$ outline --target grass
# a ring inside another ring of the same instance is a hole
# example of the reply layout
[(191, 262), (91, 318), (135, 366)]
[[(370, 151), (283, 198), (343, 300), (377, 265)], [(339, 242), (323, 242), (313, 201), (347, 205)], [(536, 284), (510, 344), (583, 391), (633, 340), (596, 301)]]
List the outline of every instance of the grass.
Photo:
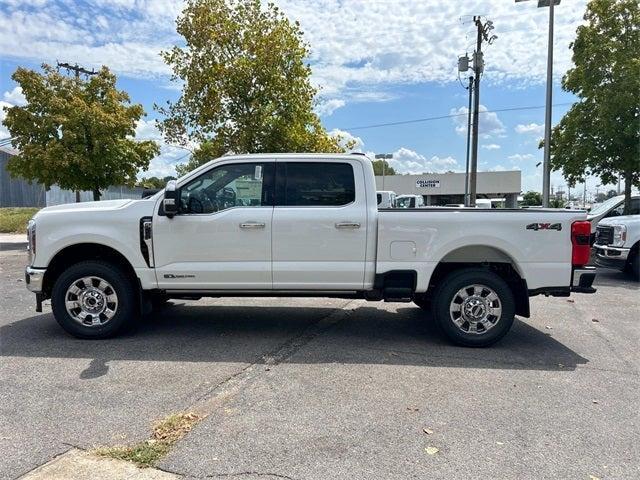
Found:
[(186, 435), (203, 417), (191, 412), (181, 412), (179, 413), (170, 415), (161, 420), (154, 425), (151, 438), (136, 444), (125, 446), (104, 447), (98, 448), (92, 452), (99, 456), (134, 462), (137, 466), (143, 468), (154, 466), (156, 462), (168, 453), (172, 445)]
[(40, 209), (38, 208), (28, 208), (0, 208), (0, 233), (25, 233), (27, 223), (32, 216)]

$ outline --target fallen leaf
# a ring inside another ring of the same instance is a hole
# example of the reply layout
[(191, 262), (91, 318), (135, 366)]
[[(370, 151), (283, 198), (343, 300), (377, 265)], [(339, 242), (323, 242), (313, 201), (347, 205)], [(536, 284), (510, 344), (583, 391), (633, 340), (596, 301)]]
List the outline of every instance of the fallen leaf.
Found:
[(552, 328), (552, 327), (548, 325), (544, 328), (551, 330)]
[(568, 299), (567, 302), (571, 303), (575, 303), (575, 300), (572, 299)]
[(594, 319), (593, 317), (592, 322), (597, 323), (599, 323), (599, 320), (595, 318)]
[(439, 449), (437, 447), (429, 446), (425, 448), (426, 453), (430, 455), (434, 455), (439, 452)]
[(499, 442), (499, 441), (495, 443), (498, 445), (504, 445), (504, 443), (503, 442)]
[(428, 435), (430, 435), (434, 433), (433, 430), (430, 429), (425, 427), (424, 429), (423, 427), (423, 432)]
[(598, 404), (599, 402), (599, 401), (595, 399), (591, 401), (595, 404)]
[(408, 411), (412, 411), (415, 412), (419, 411), (419, 408), (414, 406), (408, 406), (407, 409)]

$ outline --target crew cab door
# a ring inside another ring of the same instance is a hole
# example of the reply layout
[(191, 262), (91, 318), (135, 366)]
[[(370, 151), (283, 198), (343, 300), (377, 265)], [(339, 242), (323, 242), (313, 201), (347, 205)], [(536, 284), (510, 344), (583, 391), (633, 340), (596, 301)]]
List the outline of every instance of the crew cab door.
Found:
[(271, 227), (273, 207), (274, 162), (231, 161), (214, 167), (179, 187), (179, 212), (171, 219), (161, 213), (154, 217), (153, 228), (153, 245), (157, 279), (159, 288), (182, 290), (233, 289), (271, 289)]
[(354, 290), (363, 288), (367, 226), (367, 214), (363, 168), (359, 162), (346, 160), (307, 161), (287, 160), (278, 160), (276, 164), (276, 203), (273, 216), (273, 281), (274, 289)]

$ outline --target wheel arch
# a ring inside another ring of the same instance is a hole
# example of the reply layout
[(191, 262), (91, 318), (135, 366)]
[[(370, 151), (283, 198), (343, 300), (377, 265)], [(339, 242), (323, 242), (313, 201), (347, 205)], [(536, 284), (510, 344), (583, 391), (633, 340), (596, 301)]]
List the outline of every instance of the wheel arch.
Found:
[(48, 265), (46, 271), (43, 281), (43, 292), (46, 297), (50, 297), (53, 286), (55, 282), (66, 268), (71, 265), (82, 261), (93, 260), (100, 260), (109, 262), (118, 266), (133, 280), (139, 285), (139, 280), (133, 267), (124, 255), (114, 248), (103, 244), (87, 242), (88, 243), (80, 243), (67, 246), (60, 250), (53, 256)]
[(518, 264), (513, 257), (503, 250), (497, 247), (486, 245), (479, 244), (475, 245), (468, 245), (456, 248), (446, 253), (437, 264), (431, 275), (427, 292), (433, 293), (439, 282), (452, 272), (468, 268), (484, 268), (495, 273), (507, 282), (513, 293), (516, 305), (516, 314), (526, 318), (530, 317), (529, 297), (527, 283)]

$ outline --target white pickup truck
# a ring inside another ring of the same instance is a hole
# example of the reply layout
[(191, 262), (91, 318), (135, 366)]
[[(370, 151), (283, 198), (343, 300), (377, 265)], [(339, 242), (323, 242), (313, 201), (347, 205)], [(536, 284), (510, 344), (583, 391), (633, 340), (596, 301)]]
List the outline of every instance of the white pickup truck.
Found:
[(44, 299), (50, 298), (55, 318), (67, 332), (81, 338), (108, 338), (168, 299), (232, 296), (304, 296), (361, 298), (372, 301), (412, 302), (430, 311), (443, 332), (455, 343), (470, 346), (486, 346), (505, 336), (517, 315), (529, 318), (529, 297), (535, 295), (569, 296), (571, 292), (591, 293), (595, 272), (588, 264), (590, 225), (582, 211), (431, 208), (378, 210), (372, 162), (364, 155), (263, 154), (224, 157), (203, 165), (147, 199), (91, 202), (43, 208), (28, 224), (30, 259), (26, 272), (27, 287), (36, 294), (38, 312)]

